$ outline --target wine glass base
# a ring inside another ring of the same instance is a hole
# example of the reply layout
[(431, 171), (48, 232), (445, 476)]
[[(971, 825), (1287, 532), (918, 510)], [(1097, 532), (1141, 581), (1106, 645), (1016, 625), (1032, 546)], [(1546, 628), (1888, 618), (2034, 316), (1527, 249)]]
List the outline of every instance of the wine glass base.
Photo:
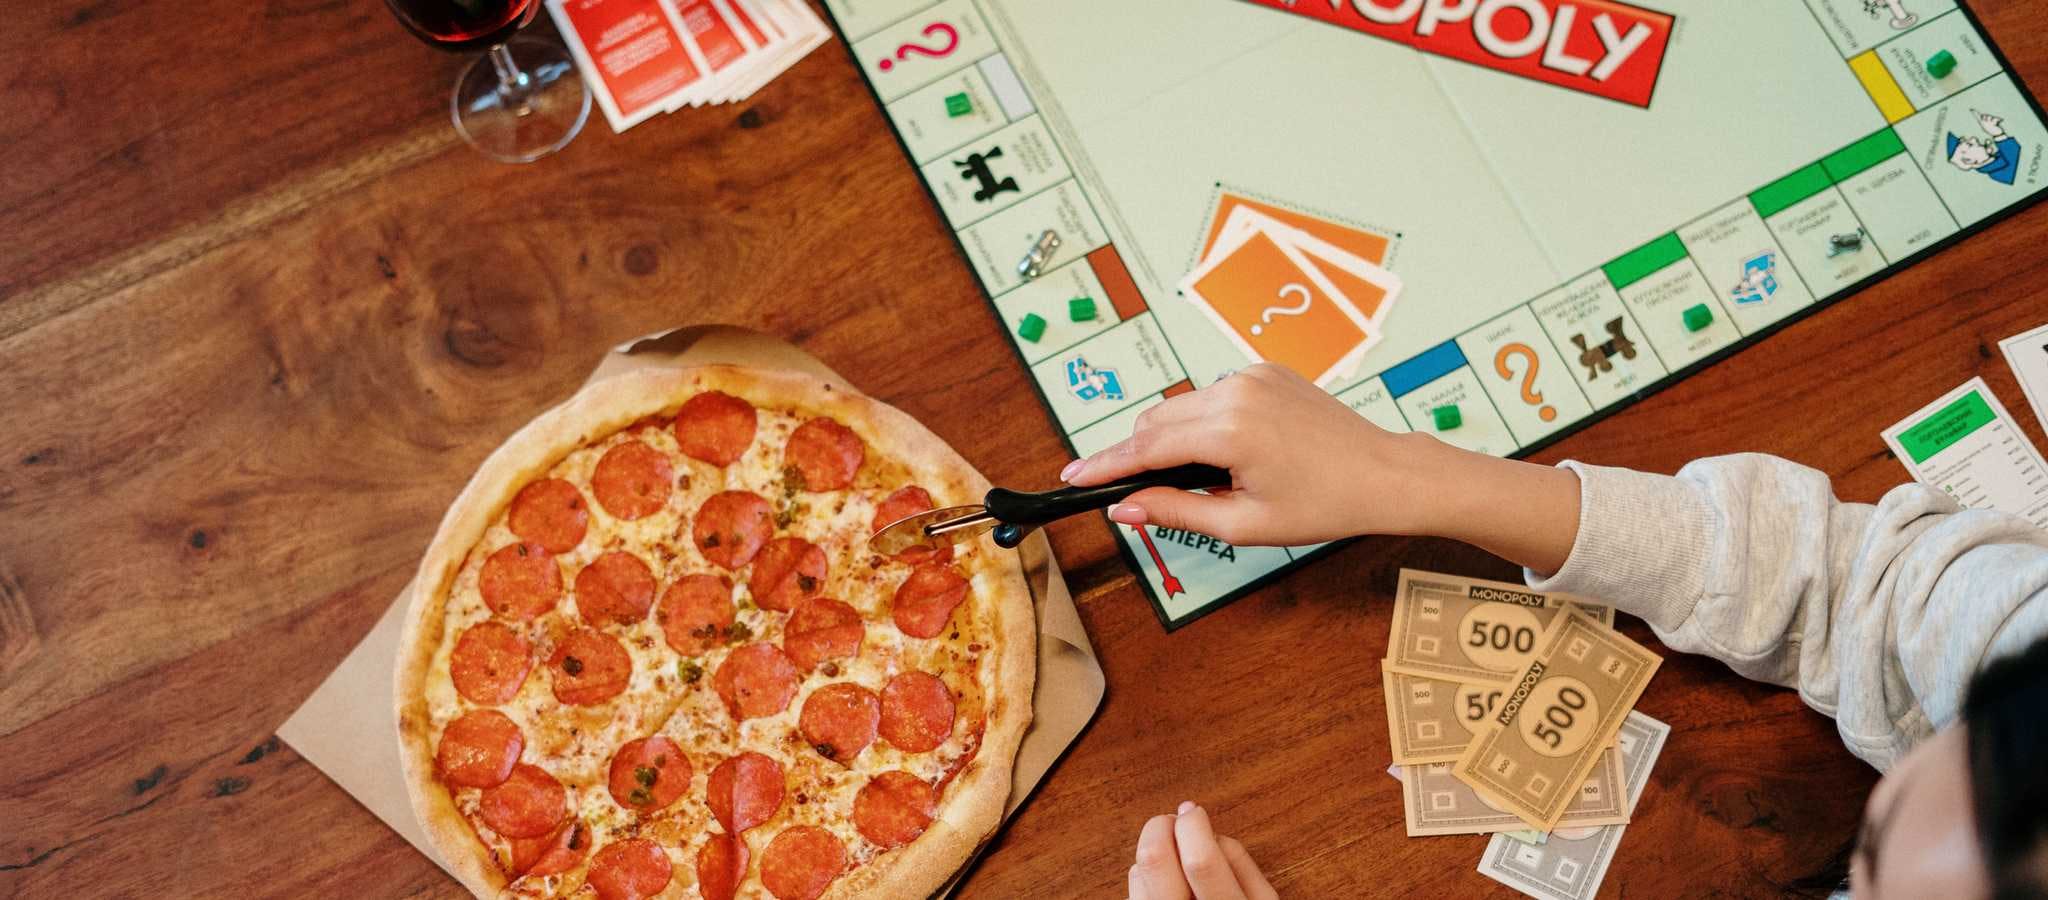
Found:
[(592, 97), (565, 48), (555, 43), (519, 36), (504, 45), (516, 64), (518, 80), (508, 89), (501, 88), (500, 77), (489, 53), (474, 60), (460, 75), (451, 102), (451, 114), (456, 131), (477, 151), (502, 162), (525, 163), (545, 157), (567, 145), (587, 122)]

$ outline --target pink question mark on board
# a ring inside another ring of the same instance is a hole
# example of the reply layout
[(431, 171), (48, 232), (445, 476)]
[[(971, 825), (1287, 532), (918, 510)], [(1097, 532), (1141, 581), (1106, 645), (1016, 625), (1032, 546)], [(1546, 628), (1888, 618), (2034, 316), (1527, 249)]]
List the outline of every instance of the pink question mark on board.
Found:
[(929, 38), (943, 35), (945, 43), (943, 47), (928, 47), (912, 43), (906, 43), (899, 46), (893, 59), (886, 58), (878, 61), (878, 68), (884, 72), (890, 71), (898, 60), (906, 59), (912, 53), (933, 58), (942, 58), (955, 50), (959, 42), (958, 32), (952, 25), (939, 21), (922, 29), (922, 34)]

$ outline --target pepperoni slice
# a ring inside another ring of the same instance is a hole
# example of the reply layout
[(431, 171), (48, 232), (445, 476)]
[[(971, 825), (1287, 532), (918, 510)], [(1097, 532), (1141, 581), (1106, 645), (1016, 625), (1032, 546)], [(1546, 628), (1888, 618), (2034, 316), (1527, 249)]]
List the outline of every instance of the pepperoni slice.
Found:
[(781, 805), (784, 795), (784, 771), (780, 764), (771, 758), (756, 752), (744, 752), (720, 762), (708, 776), (706, 804), (728, 833), (736, 835), (766, 822), (773, 817)]
[(696, 863), (699, 892), (704, 900), (732, 900), (736, 897), (740, 883), (744, 880), (749, 860), (749, 853), (745, 844), (730, 834), (715, 833), (709, 835), (699, 851)]
[(815, 597), (801, 601), (786, 621), (783, 647), (796, 666), (804, 672), (809, 672), (826, 659), (857, 656), (865, 634), (865, 625), (859, 613), (850, 606), (835, 599)]
[(587, 530), (588, 510), (581, 494), (574, 485), (564, 480), (550, 478), (529, 483), (515, 495), (508, 512), (508, 527), (517, 537), (539, 544), (551, 553), (561, 553), (572, 549), (580, 543)]
[(897, 590), (892, 603), (892, 617), (899, 630), (912, 637), (932, 638), (945, 631), (952, 613), (965, 599), (969, 583), (960, 575), (946, 566), (924, 565), (916, 568)]
[(592, 837), (586, 826), (579, 819), (561, 825), (551, 834), (538, 838), (511, 839), (512, 873), (518, 877), (541, 877), (561, 873), (577, 866), (589, 853)]
[(821, 549), (804, 539), (795, 537), (781, 537), (770, 541), (753, 560), (748, 584), (754, 603), (764, 609), (789, 612), (801, 598), (817, 595), (821, 591), (828, 572), (827, 558)]
[(814, 900), (822, 894), (846, 867), (845, 850), (839, 839), (823, 829), (811, 826), (796, 826), (779, 833), (765, 851), (761, 867), (761, 878), (764, 885), (778, 900)]
[(489, 788), (505, 782), (512, 772), (523, 750), (524, 740), (518, 725), (500, 711), (486, 709), (473, 710), (450, 722), (444, 729), (436, 749), (436, 764), (442, 778), (451, 785), (459, 787)]
[(927, 491), (917, 485), (910, 485), (898, 489), (878, 503), (872, 520), (871, 531), (878, 532), (886, 526), (905, 517), (934, 509), (934, 504)]
[(588, 871), (587, 882), (602, 900), (641, 900), (659, 893), (666, 888), (672, 877), (672, 866), (665, 851), (652, 839), (634, 838), (609, 844), (597, 852)]
[(656, 582), (647, 564), (632, 552), (614, 550), (602, 554), (578, 572), (575, 581), (576, 607), (583, 620), (593, 626), (616, 623), (629, 624), (645, 618), (654, 598)]
[(553, 693), (560, 702), (572, 705), (592, 705), (606, 701), (623, 691), (631, 677), (632, 664), (630, 656), (622, 644), (611, 636), (589, 629), (583, 629), (570, 634), (558, 644), (548, 663), (553, 682)]
[(536, 766), (520, 763), (504, 782), (483, 791), (479, 803), (480, 818), (494, 831), (507, 838), (532, 838), (550, 834), (563, 819), (567, 809), (566, 789), (551, 774)]
[(733, 651), (720, 665), (713, 679), (715, 689), (734, 718), (739, 720), (774, 715), (786, 708), (798, 689), (800, 677), (797, 669), (785, 653), (773, 644), (758, 642), (745, 645)]
[(662, 628), (667, 642), (674, 650), (685, 655), (699, 655), (723, 643), (735, 620), (731, 585), (724, 577), (705, 574), (684, 576), (669, 587), (663, 595), (656, 617)]
[(611, 759), (608, 781), (609, 792), (620, 807), (647, 813), (666, 807), (687, 791), (692, 777), (691, 764), (679, 746), (668, 737), (654, 736), (630, 741), (621, 746)]
[(922, 671), (907, 671), (894, 676), (885, 687), (881, 695), (880, 735), (897, 749), (912, 753), (929, 752), (951, 737), (956, 713), (954, 699), (942, 680), (936, 676)]
[(852, 683), (834, 683), (820, 688), (808, 697), (799, 718), (799, 727), (805, 738), (821, 756), (846, 765), (875, 740), (880, 717), (880, 701), (872, 691)]
[(560, 566), (546, 548), (536, 542), (521, 542), (502, 547), (486, 558), (479, 575), (479, 591), (484, 602), (495, 614), (521, 621), (531, 620), (553, 608), (561, 596), (563, 585)]
[(674, 481), (673, 466), (666, 454), (638, 440), (618, 444), (604, 454), (593, 469), (591, 480), (593, 493), (605, 510), (620, 519), (636, 520), (657, 512), (665, 506)]
[(856, 831), (885, 850), (907, 845), (924, 832), (936, 815), (937, 797), (930, 784), (910, 773), (898, 770), (881, 773), (860, 789), (854, 800), (853, 817)]
[[(935, 505), (931, 497), (921, 486), (909, 485), (895, 491), (877, 505), (870, 531), (878, 532), (888, 525), (905, 517), (934, 509)], [(898, 553), (896, 559), (914, 565), (930, 562), (945, 562), (952, 558), (951, 544), (940, 543), (935, 545), (919, 545)]]
[(457, 692), (464, 698), (481, 705), (498, 705), (516, 696), (533, 665), (529, 643), (511, 628), (499, 622), (486, 620), (465, 630), (457, 640), (450, 657), (450, 675)]
[(721, 392), (711, 391), (694, 395), (680, 407), (675, 420), (674, 432), (682, 452), (690, 457), (722, 467), (737, 461), (752, 444), (757, 425), (756, 409), (745, 400)]
[(798, 490), (819, 491), (839, 490), (850, 486), (864, 459), (865, 445), (859, 436), (848, 427), (832, 419), (821, 417), (806, 421), (791, 433), (784, 448), (784, 464), (786, 476)]
[(754, 559), (773, 533), (772, 511), (769, 502), (755, 494), (744, 491), (727, 491), (709, 497), (699, 509), (693, 521), (693, 537), (699, 550), (708, 561), (730, 570), (736, 570)]

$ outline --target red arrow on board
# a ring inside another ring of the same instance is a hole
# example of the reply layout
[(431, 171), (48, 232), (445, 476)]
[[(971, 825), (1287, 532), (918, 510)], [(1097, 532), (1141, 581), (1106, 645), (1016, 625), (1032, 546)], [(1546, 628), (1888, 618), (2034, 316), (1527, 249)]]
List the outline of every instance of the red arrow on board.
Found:
[(1150, 534), (1142, 526), (1135, 529), (1140, 536), (1150, 556), (1161, 576), (1162, 585), (1168, 597), (1184, 592), (1182, 585), (1167, 567)]

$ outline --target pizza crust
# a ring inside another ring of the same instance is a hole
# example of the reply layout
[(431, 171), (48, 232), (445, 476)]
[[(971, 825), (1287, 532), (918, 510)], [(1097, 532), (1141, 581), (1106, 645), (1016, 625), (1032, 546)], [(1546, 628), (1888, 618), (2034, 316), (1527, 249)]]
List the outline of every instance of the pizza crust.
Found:
[[(909, 415), (840, 384), (797, 372), (718, 366), (631, 371), (593, 383), (517, 431), (486, 459), (444, 516), (414, 579), (394, 682), (403, 773), (415, 813), (446, 867), (476, 896), (496, 896), (509, 885), (490, 849), (478, 838), (435, 773), (432, 721), (423, 692), (444, 637), (445, 607), (452, 583), (472, 548), (504, 512), (519, 489), (577, 449), (651, 416), (672, 412), (688, 397), (704, 390), (723, 390), (761, 407), (784, 406), (831, 417), (853, 429), (879, 456), (898, 462), (943, 505), (976, 502), (991, 486), (957, 452)], [(968, 574), (991, 615), (993, 681), (984, 733), (975, 757), (950, 783), (933, 824), (916, 840), (840, 877), (824, 897), (926, 898), (943, 886), (1000, 824), (1009, 793), (1016, 751), (1030, 722), (1036, 671), (1037, 614), (1018, 559), (983, 536), (975, 570)]]

